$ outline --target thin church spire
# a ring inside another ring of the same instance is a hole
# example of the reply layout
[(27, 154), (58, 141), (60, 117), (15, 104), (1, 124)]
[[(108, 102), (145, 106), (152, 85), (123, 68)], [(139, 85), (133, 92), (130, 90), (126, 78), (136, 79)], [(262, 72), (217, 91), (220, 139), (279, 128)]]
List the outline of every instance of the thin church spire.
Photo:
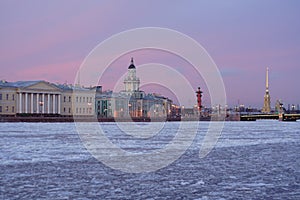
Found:
[(269, 92), (269, 69), (267, 66), (266, 73), (266, 91), (264, 97), (264, 104), (262, 110), (263, 113), (270, 113), (271, 111), (271, 107), (270, 103), (271, 104), (270, 100), (271, 98)]
[(267, 66), (266, 75), (266, 91), (269, 91), (269, 69)]
[(131, 59), (131, 64), (134, 64), (134, 61), (132, 56)]

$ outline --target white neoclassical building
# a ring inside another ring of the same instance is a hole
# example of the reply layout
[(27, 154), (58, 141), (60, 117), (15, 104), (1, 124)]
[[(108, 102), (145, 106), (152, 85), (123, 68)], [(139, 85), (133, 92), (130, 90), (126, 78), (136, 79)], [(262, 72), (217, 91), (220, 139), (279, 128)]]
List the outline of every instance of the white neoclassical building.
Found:
[(0, 85), (0, 114), (8, 114), (6, 115), (15, 114), (28, 114), (60, 114), (61, 110), (61, 98), (62, 90), (57, 87), (53, 84), (43, 81), (24, 81), (10, 82), (2, 81)]
[(48, 115), (56, 115), (69, 116), (73, 115), (86, 116), (91, 116), (95, 114), (95, 88), (87, 88), (63, 84), (55, 84), (44, 81), (22, 81), (12, 82), (0, 81), (0, 115), (23, 115), (27, 116), (39, 114)]

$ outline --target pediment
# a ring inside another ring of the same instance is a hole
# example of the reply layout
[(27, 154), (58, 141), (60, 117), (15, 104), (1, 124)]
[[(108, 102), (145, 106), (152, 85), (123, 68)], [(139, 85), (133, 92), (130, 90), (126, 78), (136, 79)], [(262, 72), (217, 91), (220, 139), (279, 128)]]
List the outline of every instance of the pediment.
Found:
[(52, 84), (42, 81), (37, 83), (36, 83), (29, 86), (23, 88), (23, 90), (34, 90), (34, 91), (38, 90), (41, 91), (39, 90), (48, 91), (62, 91), (59, 88)]

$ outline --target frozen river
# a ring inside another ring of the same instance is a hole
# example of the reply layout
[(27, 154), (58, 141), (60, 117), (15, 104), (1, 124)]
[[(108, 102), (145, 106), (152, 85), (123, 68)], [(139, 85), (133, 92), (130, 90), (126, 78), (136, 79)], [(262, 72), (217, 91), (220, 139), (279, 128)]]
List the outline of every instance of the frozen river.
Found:
[[(215, 146), (205, 158), (199, 158), (199, 151), (208, 126), (208, 122), (184, 122), (185, 132), (188, 136), (190, 129), (188, 127), (197, 126), (197, 131), (194, 139), (180, 157), (170, 164), (152, 172), (130, 173), (114, 169), (93, 157), (88, 150), (78, 134), (74, 123), (0, 123), (0, 199), (300, 199), (300, 122), (256, 121), (258, 122), (226, 122), (223, 130)], [(146, 123), (138, 124), (139, 129), (131, 129), (137, 136), (140, 130), (145, 130), (146, 138), (138, 138), (123, 132), (131, 127), (121, 123), (125, 128), (121, 130), (115, 123), (103, 123), (99, 125), (107, 137), (114, 145), (134, 154), (152, 152), (166, 148), (166, 145), (172, 142), (181, 122), (170, 122), (166, 123), (155, 123), (157, 134), (151, 135), (152, 128)], [(113, 152), (109, 158), (115, 159)], [(124, 159), (124, 166), (129, 165)], [(148, 165), (154, 164), (149, 161)], [(163, 163), (164, 158), (160, 158)]]

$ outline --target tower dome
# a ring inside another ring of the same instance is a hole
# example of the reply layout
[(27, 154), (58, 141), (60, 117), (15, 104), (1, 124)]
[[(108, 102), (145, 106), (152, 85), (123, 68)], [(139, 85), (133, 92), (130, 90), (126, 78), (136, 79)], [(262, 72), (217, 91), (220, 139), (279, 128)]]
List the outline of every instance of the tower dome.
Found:
[(132, 57), (131, 59), (131, 63), (128, 68), (129, 69), (135, 69), (135, 67), (134, 62)]
[(125, 87), (125, 91), (127, 94), (131, 94), (139, 91), (139, 87), (140, 81), (138, 77), (136, 75), (136, 68), (133, 61), (133, 58), (131, 58), (131, 64), (129, 65), (127, 75), (124, 80)]

